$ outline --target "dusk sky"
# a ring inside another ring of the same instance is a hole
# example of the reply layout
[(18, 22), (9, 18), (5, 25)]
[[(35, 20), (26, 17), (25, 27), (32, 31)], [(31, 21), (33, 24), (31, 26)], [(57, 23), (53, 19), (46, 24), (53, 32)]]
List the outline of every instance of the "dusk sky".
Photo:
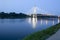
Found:
[(39, 8), (48, 12), (52, 14), (56, 14), (59, 15), (60, 13), (60, 0), (0, 0), (0, 12), (3, 12), (1, 11), (6, 12), (17, 12), (17, 13), (21, 12), (25, 13), (29, 11), (33, 6), (34, 8), (34, 4), (35, 5)]

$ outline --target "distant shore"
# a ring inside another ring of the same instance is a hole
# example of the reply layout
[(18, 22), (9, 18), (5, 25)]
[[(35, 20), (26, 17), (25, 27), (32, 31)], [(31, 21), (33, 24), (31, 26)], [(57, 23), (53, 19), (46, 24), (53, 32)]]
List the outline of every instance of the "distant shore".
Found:
[(58, 16), (50, 15), (38, 14), (34, 14), (28, 15), (24, 13), (20, 13), (10, 12), (11, 13), (0, 12), (0, 19), (15, 19), (19, 18), (17, 19), (22, 18), (26, 18), (31, 17), (32, 19), (33, 15), (36, 15), (38, 19), (39, 18), (58, 18)]
[(18, 13), (12, 12), (8, 13), (0, 12), (0, 19), (12, 19), (23, 18), (29, 17), (29, 16), (23, 13)]
[(51, 36), (52, 35), (56, 33), (60, 28), (60, 23), (58, 24), (57, 24), (53, 26), (51, 26), (51, 27), (41, 31), (39, 31), (30, 35), (26, 36), (23, 40), (45, 40)]

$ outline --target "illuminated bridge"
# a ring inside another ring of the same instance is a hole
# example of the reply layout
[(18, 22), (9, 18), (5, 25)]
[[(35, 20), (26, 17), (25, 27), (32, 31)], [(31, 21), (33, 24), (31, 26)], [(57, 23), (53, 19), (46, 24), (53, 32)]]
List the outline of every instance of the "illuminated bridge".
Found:
[(34, 6), (34, 7), (30, 9), (27, 13), (27, 15), (28, 15), (35, 18), (38, 17), (47, 17), (56, 18), (60, 18), (60, 16), (53, 15), (43, 10), (38, 8), (39, 7)]

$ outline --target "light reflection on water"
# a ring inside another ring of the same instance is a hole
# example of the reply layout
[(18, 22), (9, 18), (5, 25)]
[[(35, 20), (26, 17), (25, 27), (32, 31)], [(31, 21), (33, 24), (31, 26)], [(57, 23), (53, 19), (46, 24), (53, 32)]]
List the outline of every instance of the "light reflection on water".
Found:
[[(44, 19), (44, 21), (41, 17), (40, 20), (40, 22), (42, 26), (45, 20), (45, 24), (48, 25), (49, 21), (51, 20), (53, 25), (56, 24), (56, 20), (58, 24), (59, 22), (60, 24), (60, 19), (59, 18), (55, 19), (53, 18), (49, 20), (48, 19)], [(31, 24), (33, 29), (35, 29), (37, 24), (38, 19), (36, 18), (28, 18), (29, 25), (30, 24)]]
[(50, 26), (54, 25), (58, 23), (60, 23), (60, 18), (27, 18), (25, 19), (0, 19), (0, 40), (4, 40), (2, 39), (6, 40), (11, 39), (11, 40), (15, 40), (20, 39), (20, 40), (24, 38), (26, 36), (34, 32), (36, 32), (40, 30), (40, 31), (50, 27)]
[(32, 24), (33, 29), (36, 28), (37, 20), (37, 18), (29, 18), (29, 21), (28, 19), (29, 24)]

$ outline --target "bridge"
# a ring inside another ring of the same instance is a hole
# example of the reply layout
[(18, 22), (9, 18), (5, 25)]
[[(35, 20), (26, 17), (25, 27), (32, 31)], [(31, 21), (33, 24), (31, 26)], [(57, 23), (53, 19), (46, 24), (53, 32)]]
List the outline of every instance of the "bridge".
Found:
[[(32, 25), (35, 30), (37, 22), (37, 17), (40, 16), (41, 17), (42, 16), (47, 17), (45, 16), (50, 16), (54, 17), (52, 16), (58, 17), (58, 24), (60, 22), (60, 18), (59, 20), (60, 16), (56, 16), (51, 14), (38, 14), (37, 15), (38, 11), (40, 12), (41, 8), (40, 11), (39, 8), (35, 6), (36, 7), (33, 7), (27, 15), (32, 16), (32, 18), (29, 18), (28, 22), (31, 24), (32, 24)], [(46, 26), (48, 24), (48, 20), (46, 20)], [(41, 18), (41, 26), (43, 22), (43, 21)], [(54, 26), (54, 19), (52, 19), (53, 21), (52, 22)]]
[(60, 16), (53, 15), (41, 9), (40, 9), (36, 6), (32, 7), (27, 13), (27, 15), (31, 16), (35, 18), (38, 16), (40, 17), (44, 16), (42, 17), (50, 17), (54, 18), (52, 17), (56, 18), (60, 18)]

